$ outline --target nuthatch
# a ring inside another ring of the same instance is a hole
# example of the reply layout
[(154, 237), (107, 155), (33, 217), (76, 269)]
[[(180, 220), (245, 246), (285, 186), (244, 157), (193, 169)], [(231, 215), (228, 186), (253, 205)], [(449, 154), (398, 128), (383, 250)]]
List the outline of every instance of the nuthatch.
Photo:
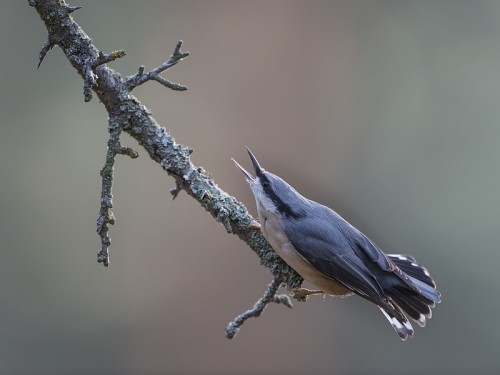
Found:
[(385, 254), (367, 237), (330, 208), (308, 199), (299, 194), (296, 190), (281, 178), (261, 168), (257, 160), (247, 146), (248, 152), (255, 171), (255, 178), (233, 159), (234, 163), (244, 174), (255, 197), (262, 234), (281, 258), (307, 281), (322, 289), (309, 294), (321, 293), (339, 296), (347, 296), (356, 294), (377, 305), (403, 341), (415, 334), (406, 314), (422, 327), (432, 315), (431, 308), (440, 302), (441, 295), (428, 271), (411, 256), (395, 254)]

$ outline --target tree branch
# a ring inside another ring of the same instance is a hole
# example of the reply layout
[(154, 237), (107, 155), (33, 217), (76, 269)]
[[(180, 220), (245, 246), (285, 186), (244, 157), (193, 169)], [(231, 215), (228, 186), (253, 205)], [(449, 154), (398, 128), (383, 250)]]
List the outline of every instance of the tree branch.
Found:
[(101, 196), (101, 207), (97, 224), (97, 229), (101, 238), (101, 249), (98, 253), (98, 260), (105, 265), (109, 264), (108, 251), (110, 242), (108, 226), (114, 223), (111, 188), (113, 180), (113, 168), (116, 154), (136, 155), (132, 150), (121, 148), (119, 141), (120, 132), (125, 132), (135, 139), (146, 151), (152, 160), (156, 161), (175, 181), (176, 187), (172, 191), (174, 198), (181, 189), (199, 202), (201, 206), (223, 225), (227, 232), (234, 234), (247, 243), (252, 250), (260, 257), (261, 264), (269, 268), (274, 277), (272, 286), (259, 301), (265, 305), (263, 301), (273, 297), (280, 284), (285, 283), (291, 290), (300, 287), (303, 279), (282, 260), (273, 250), (256, 227), (255, 221), (248, 212), (244, 205), (218, 187), (203, 169), (192, 164), (190, 157), (193, 149), (178, 144), (165, 128), (159, 126), (149, 112), (129, 91), (149, 80), (155, 80), (170, 88), (185, 90), (184, 86), (172, 83), (158, 75), (167, 70), (190, 54), (181, 50), (182, 42), (178, 42), (174, 52), (163, 64), (145, 74), (144, 67), (140, 67), (137, 74), (125, 79), (118, 73), (108, 68), (105, 64), (125, 55), (124, 51), (116, 51), (107, 55), (98, 50), (87, 35), (69, 15), (79, 7), (70, 7), (62, 0), (28, 0), (28, 4), (35, 7), (48, 31), (48, 40), (40, 53), (40, 63), (53, 46), (58, 45), (84, 80), (84, 101), (90, 101), (94, 91), (109, 113), (109, 129), (110, 137), (105, 165), (102, 170), (103, 188)]

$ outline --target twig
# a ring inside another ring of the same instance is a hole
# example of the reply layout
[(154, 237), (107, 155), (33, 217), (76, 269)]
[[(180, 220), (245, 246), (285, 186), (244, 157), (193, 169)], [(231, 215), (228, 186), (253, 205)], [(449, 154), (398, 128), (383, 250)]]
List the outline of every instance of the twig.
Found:
[(140, 66), (136, 74), (127, 78), (125, 84), (130, 92), (136, 87), (150, 80), (154, 80), (167, 87), (173, 90), (182, 91), (187, 90), (187, 87), (180, 84), (171, 82), (158, 75), (162, 72), (172, 67), (184, 58), (189, 57), (189, 52), (182, 52), (181, 49), (183, 41), (179, 41), (176, 46), (172, 55), (163, 63), (154, 69), (144, 74), (144, 65)]
[(115, 224), (115, 217), (112, 211), (113, 203), (112, 187), (113, 185), (115, 159), (117, 154), (121, 154), (126, 155), (134, 159), (138, 157), (138, 153), (130, 148), (121, 146), (119, 139), (122, 130), (119, 122), (114, 118), (110, 118), (108, 126), (109, 134), (108, 145), (105, 164), (101, 170), (100, 174), (102, 178), (101, 203), (97, 223), (97, 232), (101, 239), (101, 248), (97, 255), (97, 259), (98, 263), (102, 263), (106, 268), (109, 264), (109, 247), (111, 243), (111, 239), (109, 235), (109, 226)]
[(269, 303), (274, 302), (279, 304), (282, 303), (291, 309), (292, 304), (288, 296), (284, 295), (276, 296), (276, 293), (283, 281), (275, 278), (268, 286), (262, 297), (255, 303), (252, 309), (250, 309), (239, 315), (232, 321), (228, 324), (225, 330), (226, 334), (226, 338), (231, 339), (237, 334), (240, 328), (245, 322), (247, 320), (252, 317), (259, 317), (263, 312)]

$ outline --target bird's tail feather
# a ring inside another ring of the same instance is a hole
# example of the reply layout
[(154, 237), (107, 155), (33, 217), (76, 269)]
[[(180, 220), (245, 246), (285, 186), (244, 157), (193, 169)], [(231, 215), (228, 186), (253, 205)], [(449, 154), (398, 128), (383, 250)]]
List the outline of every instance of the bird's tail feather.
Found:
[[(389, 288), (386, 292), (395, 308), (393, 311), (380, 307), (384, 314), (390, 322), (400, 337), (404, 340), (413, 335), (413, 330), (411, 324), (404, 315), (402, 311), (415, 321), (421, 327), (425, 326), (426, 320), (432, 318), (432, 313), (431, 308), (441, 301), (441, 295), (435, 288), (436, 286), (427, 269), (417, 263), (413, 257), (405, 255), (393, 254), (387, 255), (396, 265), (401, 270), (409, 277), (414, 286), (412, 287), (401, 282)], [(413, 287), (416, 286), (418, 290)]]
[(392, 254), (388, 254), (388, 257), (405, 273), (409, 276), (422, 282), (428, 285), (433, 288), (437, 287), (435, 283), (431, 277), (427, 269), (418, 263), (416, 262), (415, 258), (408, 255)]
[(409, 276), (411, 280), (420, 290), (420, 294), (416, 294), (424, 297), (429, 301), (428, 306), (433, 307), (442, 300), (440, 292), (436, 290), (436, 285), (427, 269), (418, 263), (416, 261), (413, 257), (407, 255), (389, 254), (388, 256), (403, 272)]
[(414, 332), (413, 328), (410, 322), (404, 315), (396, 305), (395, 307), (396, 311), (398, 310), (402, 317), (398, 317), (393, 313), (394, 312), (379, 306), (380, 309), (385, 316), (389, 321), (399, 336), (404, 341), (409, 337), (413, 336)]

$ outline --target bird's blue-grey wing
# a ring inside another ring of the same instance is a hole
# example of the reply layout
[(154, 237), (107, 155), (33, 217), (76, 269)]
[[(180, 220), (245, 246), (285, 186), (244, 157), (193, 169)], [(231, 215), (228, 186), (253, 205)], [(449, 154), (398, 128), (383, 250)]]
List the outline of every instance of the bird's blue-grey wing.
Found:
[(374, 276), (368, 265), (359, 257), (358, 252), (353, 248), (343, 232), (337, 225), (314, 218), (304, 218), (299, 225), (292, 223), (287, 224), (287, 234), (291, 243), (301, 256), (326, 276), (339, 282), (357, 294), (368, 298), (382, 299), (384, 294), (382, 287)]
[(384, 290), (389, 279), (380, 277), (384, 274), (391, 273), (404, 281), (412, 288), (416, 288), (408, 278), (382, 251), (357, 229), (352, 226), (333, 211), (329, 210), (316, 217), (303, 218), (300, 223), (290, 223), (287, 228), (287, 234), (291, 243), (300, 255), (326, 276), (339, 282), (354, 292), (373, 301), (386, 301)]

